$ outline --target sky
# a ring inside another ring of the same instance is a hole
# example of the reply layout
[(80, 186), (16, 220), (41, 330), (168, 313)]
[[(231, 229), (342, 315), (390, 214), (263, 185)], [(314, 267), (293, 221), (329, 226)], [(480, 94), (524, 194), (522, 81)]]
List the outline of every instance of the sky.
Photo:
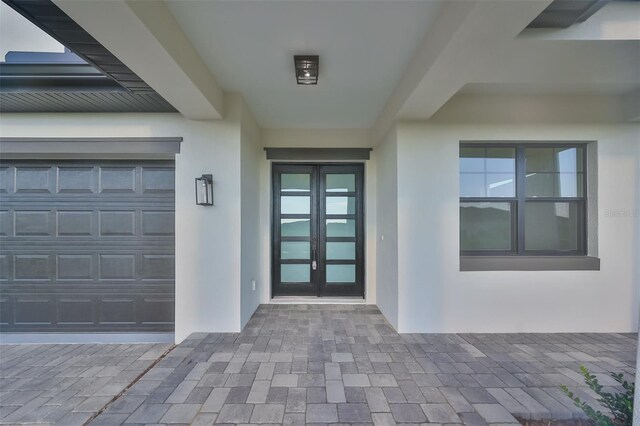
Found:
[(0, 62), (4, 62), (5, 55), (9, 51), (29, 51), (52, 52), (64, 52), (64, 47), (59, 43), (3, 2), (0, 2)]

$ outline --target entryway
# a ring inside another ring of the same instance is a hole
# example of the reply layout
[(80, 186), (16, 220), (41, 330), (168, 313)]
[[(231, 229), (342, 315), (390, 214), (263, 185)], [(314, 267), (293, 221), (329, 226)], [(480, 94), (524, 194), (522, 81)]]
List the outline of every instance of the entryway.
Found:
[(364, 297), (364, 202), (363, 198), (364, 164), (290, 164), (274, 163), (272, 172), (273, 204), (272, 251), (272, 296), (297, 296), (334, 297), (339, 296)]

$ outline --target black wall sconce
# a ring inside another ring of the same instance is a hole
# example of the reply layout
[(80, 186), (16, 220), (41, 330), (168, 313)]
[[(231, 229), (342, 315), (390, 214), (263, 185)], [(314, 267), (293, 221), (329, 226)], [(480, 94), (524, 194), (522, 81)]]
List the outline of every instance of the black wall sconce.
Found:
[(200, 178), (195, 178), (196, 200), (197, 205), (209, 206), (213, 205), (213, 180), (211, 174), (203, 174)]
[(295, 55), (294, 59), (297, 83), (299, 85), (317, 85), (319, 70), (319, 56), (315, 55)]

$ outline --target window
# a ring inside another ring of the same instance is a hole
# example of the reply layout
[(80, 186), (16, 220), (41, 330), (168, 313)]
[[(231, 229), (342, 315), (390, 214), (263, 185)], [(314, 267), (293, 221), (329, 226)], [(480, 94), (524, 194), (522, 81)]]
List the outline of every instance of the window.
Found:
[(460, 145), (460, 246), (462, 255), (586, 255), (586, 158), (585, 145), (573, 144), (487, 144), (469, 143)]

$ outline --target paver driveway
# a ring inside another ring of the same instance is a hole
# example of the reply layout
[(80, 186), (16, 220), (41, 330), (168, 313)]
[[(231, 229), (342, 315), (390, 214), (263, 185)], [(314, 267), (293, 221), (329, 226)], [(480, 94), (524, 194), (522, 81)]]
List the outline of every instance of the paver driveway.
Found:
[(30, 423), (70, 425), (83, 424), (130, 384), (171, 346), (166, 344), (111, 344), (35, 345), (24, 344), (20, 345), (0, 345), (0, 424), (21, 424)]
[(603, 377), (603, 384), (611, 383), (604, 373), (610, 371), (624, 372), (631, 377), (634, 371), (637, 336), (629, 334), (480, 334), (399, 335), (389, 325), (375, 306), (321, 305), (263, 305), (258, 310), (241, 334), (194, 334), (176, 348), (95, 420), (92, 424), (151, 423), (209, 424), (214, 423), (276, 423), (294, 424), (315, 423), (386, 424), (409, 423), (515, 423), (514, 417), (568, 419), (582, 415), (559, 390), (559, 384), (567, 384), (586, 400), (595, 403), (577, 372), (581, 364)]

